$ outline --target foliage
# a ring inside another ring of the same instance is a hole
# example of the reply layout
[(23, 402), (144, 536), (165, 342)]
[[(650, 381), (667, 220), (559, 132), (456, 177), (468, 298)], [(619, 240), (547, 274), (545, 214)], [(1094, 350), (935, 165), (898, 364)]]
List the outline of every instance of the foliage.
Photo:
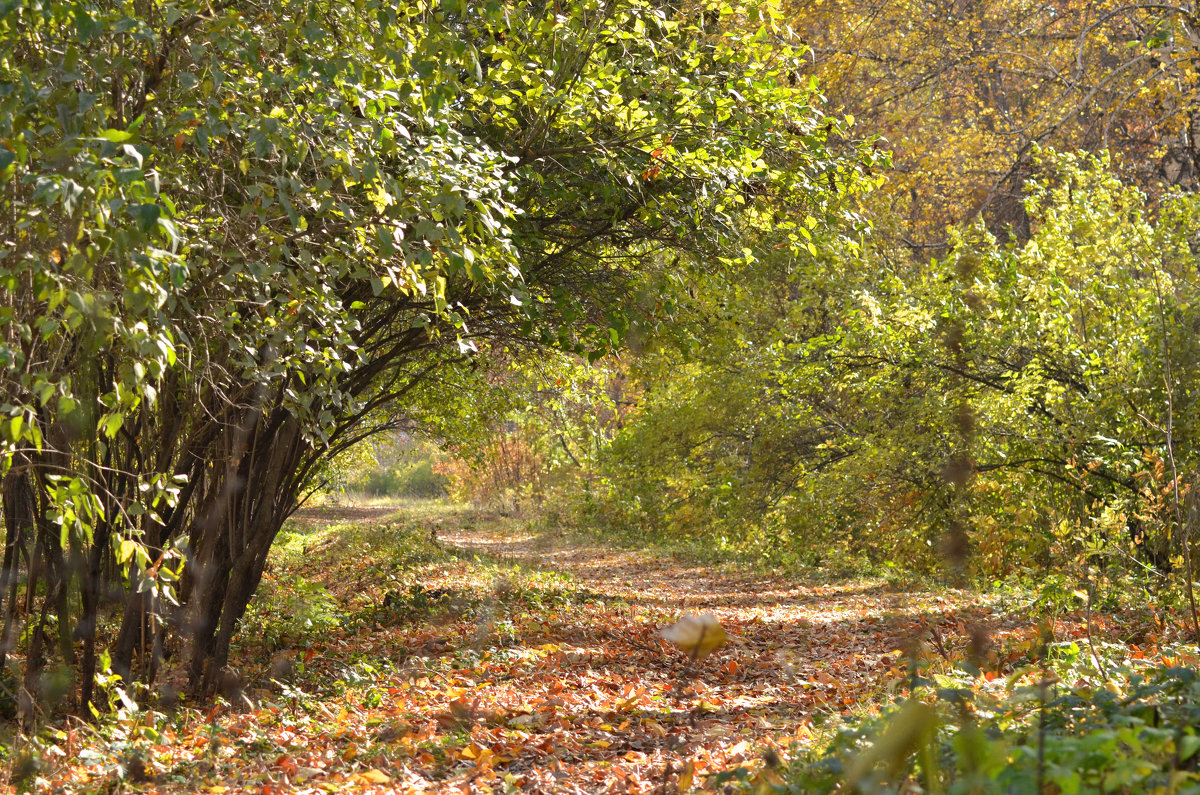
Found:
[(407, 498), (437, 498), (447, 495), (447, 479), (434, 469), (434, 463), (428, 458), (405, 465), (394, 465), (390, 467), (372, 470), (365, 478), (354, 485), (364, 494), (370, 496), (389, 496)]
[[(1028, 243), (1000, 245), (980, 224), (961, 231), (949, 256), (918, 265), (880, 240), (855, 249), (831, 244), (784, 280), (763, 267), (760, 279), (695, 301), (696, 343), (663, 347), (639, 362), (641, 398), (636, 413), (599, 457), (603, 480), (583, 499), (587, 515), (616, 526), (649, 526), (677, 536), (699, 534), (725, 547), (747, 549), (779, 561), (818, 565), (840, 555), (920, 567), (937, 564), (946, 548), (946, 527), (969, 506), (964, 523), (972, 570), (987, 575), (1013, 573), (1057, 555), (1138, 558), (1162, 569), (1180, 566), (1182, 551), (1171, 510), (1173, 485), (1164, 430), (1170, 422), (1179, 472), (1187, 472), (1196, 454), (1195, 384), (1194, 289), (1190, 243), (1197, 230), (1193, 197), (1176, 195), (1151, 214), (1144, 195), (1112, 177), (1104, 160), (1066, 156), (1046, 158), (1027, 199), (1033, 234)], [(1165, 361), (1170, 363), (1173, 409), (1168, 417)]]
[[(1198, 30), (1187, 6), (1004, 1), (931, 5), (703, 3), (319, 0), (315, 2), (0, 0), (0, 511), (6, 532), (0, 574), (0, 710), (20, 720), (9, 776), (23, 788), (212, 781), (350, 786), (547, 788), (582, 775), (630, 789), (678, 789), (753, 757), (749, 738), (765, 745), (764, 766), (732, 773), (757, 789), (1108, 790), (1195, 787), (1195, 667), (1152, 666), (1102, 656), (1115, 614), (1141, 621), (1124, 639), (1178, 640), (1170, 582), (1183, 581), (1196, 634), (1191, 536), (1200, 517), (1200, 302), (1196, 302), (1198, 198), (1160, 185), (1194, 186)], [(940, 569), (956, 580), (1017, 576), (1035, 582), (1045, 633), (1071, 637), (1042, 662), (1044, 639), (1027, 639), (1014, 655), (987, 649), (985, 619), (1011, 635), (1011, 620), (965, 592), (891, 594), (884, 589)], [(704, 549), (706, 559), (890, 572), (886, 583), (828, 583), (585, 545), (558, 521)], [(780, 768), (780, 733), (900, 687), (909, 697), (891, 716), (846, 731), (823, 757)], [(369, 525), (296, 510), (315, 490), (335, 489), (474, 501), (470, 517), (439, 502)], [(896, 646), (926, 638), (948, 663), (963, 644), (990, 670), (922, 677), (915, 647), (906, 677)], [(84, 743), (64, 712), (93, 718), (98, 741), (71, 763)], [(844, 109), (829, 114), (814, 72)], [(185, 705), (220, 694), (209, 713)]]
[[(800, 51), (778, 45), (784, 29), (765, 4), (673, 9), (640, 0), (572, 5), (444, 2), (396, 6), (371, 0), (327, 0), (263, 8), (240, 0), (141, 5), (80, 0), (11, 0), (0, 4), (0, 248), (0, 353), (5, 527), (6, 653), (23, 662), (24, 716), (32, 719), (46, 664), (72, 661), (75, 627), (84, 639), (72, 705), (86, 712), (102, 646), (123, 678), (154, 680), (167, 654), (185, 661), (194, 690), (212, 690), (281, 524), (333, 456), (379, 431), (444, 414), (475, 380), (470, 360), (488, 340), (599, 357), (635, 327), (656, 325), (655, 297), (675, 269), (719, 269), (740, 257), (746, 232), (822, 208), (857, 165), (826, 147), (840, 126), (815, 109), (813, 87), (788, 85)], [(100, 602), (110, 597), (126, 605), (118, 628), (100, 625)]]
[[(446, 456), (437, 446), (420, 440), (403, 431), (393, 434), (383, 434), (351, 449), (338, 459), (344, 469), (336, 485), (343, 489), (370, 497), (389, 497), (415, 499), (445, 497), (448, 492), (448, 479), (438, 470)], [(363, 456), (366, 460), (349, 458), (355, 455)]]
[(437, 471), (448, 478), (452, 495), (455, 499), (517, 512), (533, 504), (538, 516), (549, 517), (560, 505), (568, 505), (579, 487), (579, 479), (589, 477), (591, 465), (616, 428), (620, 428), (632, 402), (621, 391), (627, 379), (622, 373), (623, 365), (615, 359), (588, 362), (585, 358), (559, 351), (534, 352), (521, 347), (496, 345), (485, 349), (489, 369), (477, 373), (474, 386), (459, 393), (463, 399), (427, 425), (428, 431), (447, 441), (447, 456), (437, 462)]
[(333, 600), (323, 586), (302, 581), (293, 584), (287, 589), (264, 588), (264, 598), (253, 603), (243, 619), (241, 631), (259, 640), (269, 647), (280, 648), (299, 645), (316, 637), (324, 636), (341, 625), (342, 619)]
[(833, 108), (842, 108), (894, 150), (896, 162), (874, 212), (884, 228), (922, 256), (945, 245), (947, 230), (982, 213), (995, 233), (1028, 236), (1028, 219), (1023, 210), (1023, 185), (1036, 169), (1034, 152), (1039, 145), (1065, 150), (1111, 151), (1119, 174), (1156, 196), (1170, 185), (1192, 190), (1197, 185), (1196, 99), (1200, 84), (1195, 64), (1200, 32), (1191, 5), (1069, 1), (1049, 4), (1027, 0), (988, 0), (943, 4), (834, 1), (788, 4), (789, 19), (812, 48), (813, 61), (806, 73), (816, 74)]
[(527, 442), (519, 429), (501, 426), (471, 443), (471, 453), (455, 450), (456, 456), (443, 464), (438, 472), (451, 484), (450, 493), (454, 499), (479, 506), (506, 507), (517, 510), (522, 499), (538, 482), (544, 470), (541, 460), (534, 447)]
[(1194, 668), (1145, 661), (1109, 662), (1101, 673), (1075, 642), (1051, 646), (1052, 670), (1020, 670), (993, 683), (963, 675), (928, 679), (905, 705), (873, 719), (843, 729), (825, 751), (803, 756), (785, 774), (787, 792), (830, 792), (848, 784), (863, 792), (902, 792), (918, 781), (926, 792), (1033, 793), (1052, 787), (1059, 792), (1144, 792), (1162, 789), (1189, 793), (1200, 788), (1194, 757), (1200, 745), (1194, 726), (1200, 710), (1200, 682)]

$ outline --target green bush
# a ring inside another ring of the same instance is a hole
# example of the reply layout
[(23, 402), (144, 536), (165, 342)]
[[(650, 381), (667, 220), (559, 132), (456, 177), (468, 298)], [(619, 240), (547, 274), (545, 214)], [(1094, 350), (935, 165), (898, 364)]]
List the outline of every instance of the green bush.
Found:
[(346, 618), (339, 603), (321, 584), (302, 579), (297, 579), (284, 585), (274, 585), (263, 590), (261, 596), (250, 605), (241, 623), (241, 629), (248, 636), (256, 638), (270, 649), (304, 645), (341, 627)]
[[(1045, 671), (1029, 669), (994, 683), (968, 676), (912, 678), (913, 697), (878, 716), (844, 728), (823, 751), (799, 756), (770, 789), (777, 792), (879, 792), (1004, 793), (1153, 792), (1200, 793), (1200, 733), (1200, 677), (1194, 668), (1162, 663), (1155, 666), (1109, 665), (1098, 673), (1090, 656), (1072, 642), (1053, 646), (1054, 667)], [(761, 784), (747, 769), (719, 773), (717, 784), (738, 780), (748, 785)]]
[(447, 495), (448, 480), (444, 475), (434, 470), (432, 462), (428, 458), (410, 463), (402, 463), (369, 471), (356, 485), (360, 491), (369, 496), (381, 496), (415, 498), (439, 498)]

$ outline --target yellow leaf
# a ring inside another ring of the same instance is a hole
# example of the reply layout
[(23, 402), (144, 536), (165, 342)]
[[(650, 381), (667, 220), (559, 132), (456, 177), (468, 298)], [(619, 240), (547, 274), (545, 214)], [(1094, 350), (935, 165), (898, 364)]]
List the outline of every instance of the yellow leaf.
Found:
[(612, 743), (609, 741), (602, 740), (598, 740), (591, 743), (589, 745), (597, 748), (606, 749), (610, 747)]
[(377, 769), (371, 769), (359, 774), (358, 778), (362, 779), (374, 784), (388, 784), (391, 780), (387, 774)]
[(708, 613), (700, 615), (686, 613), (676, 622), (660, 631), (660, 636), (676, 645), (683, 651), (691, 655), (694, 660), (702, 659), (726, 643), (727, 635), (715, 617)]
[(683, 793), (687, 791), (692, 786), (694, 775), (695, 766), (694, 761), (688, 761), (681, 772), (678, 782), (678, 792)]

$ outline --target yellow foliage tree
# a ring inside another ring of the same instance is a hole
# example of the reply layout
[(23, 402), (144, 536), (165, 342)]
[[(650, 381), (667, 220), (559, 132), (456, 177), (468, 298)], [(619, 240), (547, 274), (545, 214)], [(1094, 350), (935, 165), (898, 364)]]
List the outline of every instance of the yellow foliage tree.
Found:
[(1171, 185), (1194, 188), (1200, 175), (1198, 58), (1200, 54), (1200, 29), (1194, 3), (1148, 4), (1078, 0), (959, 0), (945, 1), (816, 0), (791, 6), (791, 19), (812, 50), (812, 67), (832, 105), (865, 122), (866, 129), (882, 134), (894, 152), (895, 167), (880, 198), (887, 203), (882, 215), (904, 219), (909, 242), (916, 248), (941, 246), (943, 230), (982, 211), (995, 231), (1011, 226), (1020, 237), (1028, 227), (1020, 199), (1033, 150), (1040, 145), (1063, 149), (1110, 150), (1121, 174), (1153, 193)]

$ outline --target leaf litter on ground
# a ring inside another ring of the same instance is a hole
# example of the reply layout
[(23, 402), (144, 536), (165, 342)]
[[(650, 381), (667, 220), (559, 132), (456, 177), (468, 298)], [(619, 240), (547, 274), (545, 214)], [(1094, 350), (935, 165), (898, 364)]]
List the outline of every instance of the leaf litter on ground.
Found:
[[(987, 599), (962, 591), (898, 592), (872, 581), (814, 584), (744, 568), (690, 565), (650, 550), (622, 550), (568, 536), (530, 531), (522, 522), (430, 503), (405, 509), (303, 510), (279, 540), (261, 592), (248, 615), (232, 666), (239, 686), (215, 704), (124, 711), (98, 729), (73, 721), (44, 732), (36, 747), (41, 766), (29, 776), (36, 787), (76, 793), (119, 785), (133, 791), (224, 792), (678, 792), (701, 787), (713, 773), (787, 758), (793, 743), (811, 744), (825, 720), (870, 712), (901, 684), (911, 655), (959, 657), (975, 628), (986, 623), (993, 640), (1024, 625), (997, 614)], [(997, 671), (1007, 663), (992, 652)]]

